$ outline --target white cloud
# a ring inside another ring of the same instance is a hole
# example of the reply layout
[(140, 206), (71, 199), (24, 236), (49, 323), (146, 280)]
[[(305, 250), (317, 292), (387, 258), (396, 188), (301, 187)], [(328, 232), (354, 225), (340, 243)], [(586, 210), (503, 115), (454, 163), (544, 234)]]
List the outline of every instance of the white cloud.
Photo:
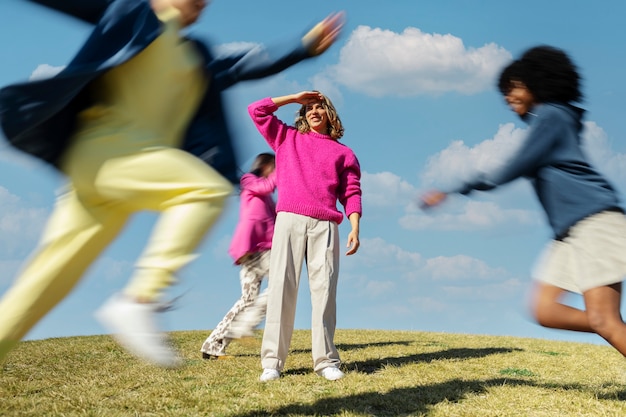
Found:
[[(364, 204), (374, 207), (385, 208), (404, 205), (406, 215), (398, 220), (402, 227), (409, 230), (477, 230), (504, 226), (538, 224), (543, 219), (534, 211), (515, 208), (503, 208), (494, 202), (483, 202), (465, 198), (451, 198), (456, 204), (451, 201), (441, 208), (424, 212), (417, 209), (414, 200), (418, 194), (417, 188), (392, 172), (383, 172), (372, 174), (364, 172), (362, 178), (363, 196)], [(525, 129), (516, 128), (513, 123), (500, 125), (493, 138), (487, 139), (472, 147), (467, 146), (463, 141), (454, 141), (448, 147), (429, 159), (421, 175), (421, 189), (434, 188), (450, 189), (481, 171), (491, 171), (501, 166), (520, 145), (526, 133)]]
[(437, 94), (454, 91), (466, 94), (476, 93), (492, 87), (496, 74), (511, 58), (511, 54), (503, 48), (493, 43), (487, 44), (479, 48), (466, 47), (461, 39), (450, 34), (429, 34), (412, 27), (407, 28), (401, 33), (365, 26), (358, 26), (352, 33), (340, 52), (340, 62), (329, 71), (335, 81), (349, 88), (373, 96), (411, 96), (423, 94)]
[(500, 279), (508, 274), (503, 268), (491, 268), (485, 262), (466, 255), (457, 255), (450, 257), (440, 256), (426, 260), (423, 270), (425, 275), (430, 276), (433, 280), (440, 281), (477, 280), (493, 280)]
[(605, 131), (593, 121), (588, 121), (584, 123), (583, 138), (583, 148), (596, 168), (609, 178), (609, 180), (622, 189), (622, 193), (626, 192), (625, 183), (626, 185), (626, 154), (613, 151), (608, 137)]
[[(422, 189), (437, 188), (450, 189), (479, 172), (488, 172), (499, 168), (518, 148), (524, 139), (527, 129), (515, 127), (513, 123), (507, 123), (499, 126), (498, 130), (492, 139), (485, 140), (472, 147), (467, 146), (463, 141), (454, 141), (445, 149), (430, 157), (421, 175)], [(399, 220), (400, 225), (409, 230), (459, 230), (463, 231), (492, 229), (515, 225), (533, 225), (543, 222), (543, 217), (534, 210), (515, 208), (504, 208), (495, 202), (496, 198), (493, 194), (487, 197), (493, 201), (480, 201), (452, 196), (447, 204), (435, 210), (425, 211), (407, 210), (407, 214)], [(594, 166), (600, 170), (608, 179), (625, 193), (626, 175), (626, 154), (613, 151), (607, 135), (602, 128), (592, 121), (587, 121), (583, 133), (583, 147)]]
[(407, 251), (398, 246), (387, 242), (381, 238), (375, 238), (371, 239), (365, 238), (361, 240), (361, 246), (359, 250), (359, 257), (364, 264), (369, 266), (392, 265), (396, 266), (403, 265), (411, 267), (419, 266), (422, 259), (421, 254)]
[[(421, 175), (421, 189), (439, 188), (450, 189), (471, 178), (479, 172), (490, 172), (501, 167), (520, 146), (526, 134), (526, 129), (516, 128), (513, 123), (500, 125), (494, 137), (483, 141), (472, 147), (468, 146), (462, 141), (454, 141), (446, 148), (428, 159), (427, 163)], [(409, 230), (460, 230), (464, 231), (481, 230), (518, 225), (537, 225), (542, 219), (535, 211), (517, 208), (504, 208), (492, 201), (479, 201), (463, 197), (451, 196), (447, 204), (434, 210), (425, 211), (407, 210), (406, 215), (399, 220), (401, 226)], [(495, 196), (486, 196), (493, 200)]]
[(424, 212), (409, 213), (399, 220), (399, 224), (404, 228), (410, 230), (435, 230), (458, 231), (469, 231), (509, 227), (513, 225), (533, 225), (538, 224), (543, 220), (536, 211), (511, 208), (504, 208), (493, 202), (487, 202), (468, 199), (462, 204), (452, 205), (451, 209), (446, 210), (438, 208)]
[(431, 187), (435, 185), (447, 188), (471, 177), (478, 172), (488, 172), (498, 168), (518, 149), (526, 134), (526, 129), (516, 128), (513, 123), (508, 123), (499, 126), (498, 130), (493, 138), (485, 140), (471, 148), (462, 141), (454, 141), (448, 147), (429, 159), (421, 176), (424, 186)]
[(372, 206), (385, 207), (405, 204), (405, 203), (416, 195), (416, 189), (410, 184), (397, 175), (390, 172), (383, 172), (372, 174), (363, 171), (361, 181), (363, 193), (363, 199), (364, 203)]
[(383, 294), (387, 294), (393, 291), (396, 287), (396, 283), (392, 281), (373, 281), (371, 280), (366, 282), (364, 290), (364, 294), (370, 297), (374, 297), (379, 296)]
[[(427, 188), (435, 186), (447, 188), (456, 185), (461, 181), (470, 178), (478, 172), (487, 172), (500, 168), (519, 147), (527, 134), (527, 128), (518, 128), (512, 122), (500, 125), (493, 138), (485, 140), (472, 147), (467, 146), (462, 140), (453, 141), (448, 147), (429, 158), (427, 163), (421, 175), (422, 187)], [(626, 182), (626, 154), (612, 150), (610, 141), (605, 131), (593, 121), (586, 121), (582, 132), (583, 148), (594, 165), (614, 181), (620, 183)]]
[[(381, 238), (367, 238), (361, 240), (361, 247), (359, 255), (360, 263), (367, 268), (369, 272), (368, 276), (376, 276), (376, 270), (385, 270), (383, 275), (387, 276), (391, 273), (400, 278), (411, 281), (428, 279), (434, 281), (485, 280), (500, 280), (511, 277), (505, 269), (491, 267), (483, 261), (466, 255), (459, 255), (447, 257), (441, 256), (425, 259), (420, 253), (408, 251)], [(393, 287), (385, 281), (379, 281), (371, 287), (388, 290)]]

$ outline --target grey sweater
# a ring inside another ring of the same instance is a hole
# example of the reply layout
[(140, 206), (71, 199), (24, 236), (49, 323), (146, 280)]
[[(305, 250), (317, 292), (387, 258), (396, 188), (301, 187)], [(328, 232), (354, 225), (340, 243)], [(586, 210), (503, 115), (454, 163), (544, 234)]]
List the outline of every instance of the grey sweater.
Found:
[(621, 208), (619, 199), (614, 189), (604, 177), (590, 165), (582, 151), (580, 134), (582, 127), (583, 110), (572, 106), (552, 103), (544, 103), (536, 106), (523, 118), (530, 126), (528, 134), (519, 150), (499, 170), (481, 174), (452, 191), (467, 195), (473, 190), (489, 190), (523, 176), (531, 181), (540, 203), (545, 211), (549, 223), (557, 240), (567, 235), (569, 228), (584, 218), (602, 211)]

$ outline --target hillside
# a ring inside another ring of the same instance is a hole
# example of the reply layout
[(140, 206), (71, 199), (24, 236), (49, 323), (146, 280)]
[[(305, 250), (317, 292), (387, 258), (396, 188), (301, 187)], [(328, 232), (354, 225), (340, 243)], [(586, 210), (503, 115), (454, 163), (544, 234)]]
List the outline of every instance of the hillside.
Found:
[(626, 364), (623, 357), (607, 346), (509, 337), (449, 334), (408, 331), (337, 330), (336, 339), (347, 377), (332, 383), (312, 373), (309, 331), (295, 331), (287, 366), (280, 380), (264, 384), (258, 382), (260, 337), (232, 343), (229, 360), (202, 360), (199, 349), (208, 332), (174, 332), (172, 338), (187, 360), (183, 369), (165, 370), (146, 365), (129, 356), (107, 336), (72, 337), (23, 342), (9, 356), (0, 373), (0, 416), (224, 416), (237, 417), (270, 416), (620, 416), (626, 415)]

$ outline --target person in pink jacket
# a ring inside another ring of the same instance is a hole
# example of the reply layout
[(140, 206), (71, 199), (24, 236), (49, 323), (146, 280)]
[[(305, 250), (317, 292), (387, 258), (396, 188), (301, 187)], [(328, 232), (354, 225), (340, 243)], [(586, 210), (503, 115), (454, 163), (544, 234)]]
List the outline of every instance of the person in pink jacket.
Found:
[[(338, 226), (344, 218), (336, 203), (342, 204), (351, 226), (347, 241), (347, 256), (356, 253), (359, 247), (359, 228), (361, 212), (360, 164), (353, 151), (339, 141), (345, 130), (330, 99), (317, 91), (305, 91), (290, 95), (262, 99), (248, 106), (249, 113), (258, 130), (276, 154), (278, 196), (276, 225), (272, 245), (268, 286), (268, 305), (261, 351), (261, 363), (264, 370), (260, 378), (262, 382), (278, 379), (285, 364), (294, 325), (296, 302), (302, 264), (306, 260), (312, 307), (311, 319), (312, 351), (315, 372), (328, 380), (337, 380), (345, 375), (340, 369), (340, 358), (334, 343), (336, 320), (336, 297), (339, 269), (339, 245)], [(301, 105), (293, 127), (285, 124), (274, 115), (279, 107), (292, 103)]]
[(229, 250), (229, 254), (240, 267), (240, 279), (242, 294), (203, 344), (201, 350), (203, 358), (210, 359), (226, 356), (225, 351), (231, 340), (252, 335), (254, 328), (264, 319), (267, 302), (266, 292), (259, 294), (263, 278), (268, 276), (271, 244), (274, 230), (276, 211), (273, 195), (276, 188), (275, 157), (272, 153), (261, 153), (256, 158), (249, 172), (242, 176), (240, 183), (240, 207), (239, 218)]

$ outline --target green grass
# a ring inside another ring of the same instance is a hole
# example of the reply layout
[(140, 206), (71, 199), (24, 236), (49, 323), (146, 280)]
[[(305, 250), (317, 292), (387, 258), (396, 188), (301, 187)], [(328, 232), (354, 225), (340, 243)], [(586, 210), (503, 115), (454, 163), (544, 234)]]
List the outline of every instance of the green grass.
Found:
[(7, 416), (300, 416), (626, 416), (626, 368), (623, 357), (608, 346), (508, 337), (396, 331), (337, 330), (336, 339), (347, 377), (333, 383), (313, 374), (309, 331), (295, 331), (285, 370), (280, 380), (260, 384), (259, 338), (234, 342), (229, 349), (233, 359), (208, 361), (202, 359), (199, 349), (208, 332), (175, 332), (171, 336), (185, 358), (185, 367), (175, 370), (166, 370), (147, 365), (129, 356), (107, 336), (74, 337), (21, 342), (0, 369), (0, 415)]

